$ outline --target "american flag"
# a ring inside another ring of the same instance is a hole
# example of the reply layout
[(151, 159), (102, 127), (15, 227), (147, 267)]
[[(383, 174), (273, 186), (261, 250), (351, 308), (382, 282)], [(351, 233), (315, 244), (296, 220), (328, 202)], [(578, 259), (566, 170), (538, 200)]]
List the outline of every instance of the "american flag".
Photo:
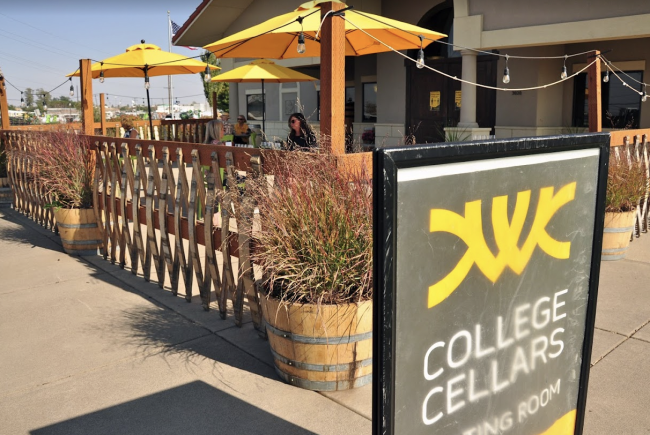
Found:
[(181, 26), (180, 26), (177, 24), (172, 20), (171, 22), (172, 30), (172, 35), (174, 35), (179, 31)]
[[(172, 35), (173, 36), (180, 30), (181, 26), (180, 26), (172, 20), (171, 19)], [(196, 47), (184, 46), (182, 46), (191, 50), (197, 50), (197, 48)]]

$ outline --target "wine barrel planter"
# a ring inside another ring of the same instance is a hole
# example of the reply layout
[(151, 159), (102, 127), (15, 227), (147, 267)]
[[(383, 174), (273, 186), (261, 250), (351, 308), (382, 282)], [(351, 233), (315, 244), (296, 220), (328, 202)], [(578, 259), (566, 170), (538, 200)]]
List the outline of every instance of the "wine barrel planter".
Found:
[(604, 229), (601, 260), (606, 261), (619, 260), (625, 258), (630, 242), (634, 228), (635, 222), (636, 211), (628, 212), (605, 212)]
[(262, 306), (269, 341), (277, 374), (289, 384), (314, 391), (328, 391), (345, 390), (360, 387), (372, 382), (372, 301), (339, 305), (293, 304), (283, 304), (277, 299), (262, 297)]
[(94, 210), (90, 209), (67, 209), (59, 208), (54, 210), (54, 214), (63, 246), (65, 252), (72, 255), (96, 255), (102, 244), (101, 236), (98, 228)]

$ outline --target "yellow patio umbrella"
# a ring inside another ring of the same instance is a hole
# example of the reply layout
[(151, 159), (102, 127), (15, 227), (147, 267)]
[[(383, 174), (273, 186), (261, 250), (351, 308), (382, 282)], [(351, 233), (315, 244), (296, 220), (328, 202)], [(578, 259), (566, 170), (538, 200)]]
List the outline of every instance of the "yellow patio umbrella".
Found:
[[(102, 83), (104, 78), (117, 77), (143, 77), (145, 80), (150, 128), (153, 134), (153, 127), (149, 94), (149, 77), (165, 75), (190, 74), (219, 69), (219, 67), (177, 54), (161, 50), (161, 48), (153, 44), (146, 44), (143, 39), (141, 43), (128, 47), (125, 52), (95, 63), (91, 67), (91, 74), (93, 79), (99, 78)], [(80, 75), (80, 70), (66, 75), (66, 77), (75, 77)]]
[(256, 82), (261, 82), (262, 86), (263, 110), (263, 134), (265, 134), (265, 102), (264, 83), (274, 83), (295, 82), (314, 81), (318, 79), (277, 64), (267, 59), (255, 60), (249, 64), (245, 65), (224, 73), (211, 79), (214, 82), (231, 82), (235, 83)]
[[(278, 59), (320, 56), (320, 41), (315, 38), (321, 24), (320, 3), (331, 0), (321, 0), (304, 3), (294, 11), (284, 14), (205, 46), (204, 48), (214, 53), (217, 58), (253, 57)], [(346, 56), (364, 55), (389, 51), (389, 49), (358, 29), (355, 25), (395, 49), (399, 50), (423, 48), (436, 39), (444, 38), (446, 35), (413, 25), (352, 9), (345, 9), (345, 21), (346, 40), (345, 51)], [(299, 42), (304, 43), (304, 50), (297, 51)], [(336, 3), (342, 3), (341, 1), (332, 0)], [(425, 39), (420, 39), (421, 34)]]

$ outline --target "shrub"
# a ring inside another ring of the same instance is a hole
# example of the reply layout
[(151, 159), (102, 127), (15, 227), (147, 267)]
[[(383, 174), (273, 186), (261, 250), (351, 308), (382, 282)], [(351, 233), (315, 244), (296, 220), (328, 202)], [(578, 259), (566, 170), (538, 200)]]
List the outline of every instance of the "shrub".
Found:
[(265, 153), (265, 168), (271, 168), (275, 176), (272, 188), (265, 178), (247, 181), (246, 187), (258, 205), (261, 228), (252, 233), (257, 245), (252, 256), (254, 262), (260, 265), (264, 274), (264, 284), (272, 296), (288, 302), (330, 304), (367, 300), (372, 297), (372, 204), (371, 183), (363, 171), (343, 173), (330, 155), (293, 152), (289, 153)]
[(648, 182), (643, 164), (639, 162), (632, 162), (629, 166), (623, 159), (617, 160), (614, 155), (610, 155), (609, 170), (607, 183), (606, 206), (606, 212), (623, 212), (635, 210), (639, 202), (648, 193)]
[(68, 208), (91, 208), (93, 204), (92, 196), (95, 167), (95, 153), (89, 149), (89, 140), (84, 136), (80, 136), (74, 133), (55, 131), (41, 134), (34, 151), (36, 171), (36, 179), (44, 188), (46, 193), (51, 195), (53, 199), (53, 206)]

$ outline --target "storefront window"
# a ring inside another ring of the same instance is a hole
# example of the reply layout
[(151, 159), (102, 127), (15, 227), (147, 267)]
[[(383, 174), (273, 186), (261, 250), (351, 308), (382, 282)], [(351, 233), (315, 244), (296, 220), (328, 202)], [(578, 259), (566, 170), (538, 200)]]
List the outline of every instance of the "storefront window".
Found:
[[(606, 129), (634, 129), (639, 128), (641, 101), (641, 96), (627, 87), (610, 72), (609, 82), (602, 82), (603, 73), (601, 77), (601, 95), (602, 127)], [(573, 127), (589, 127), (589, 101), (587, 73), (576, 75), (574, 89)], [(643, 82), (643, 71), (626, 71), (627, 76), (621, 74), (621, 78), (637, 91), (642, 91), (641, 84), (634, 81)]]
[(377, 107), (376, 103), (377, 99), (377, 83), (363, 83), (363, 109), (362, 122), (377, 122)]
[(250, 94), (246, 96), (247, 100), (246, 115), (247, 120), (257, 120), (262, 121), (263, 111), (263, 98), (262, 94)]

